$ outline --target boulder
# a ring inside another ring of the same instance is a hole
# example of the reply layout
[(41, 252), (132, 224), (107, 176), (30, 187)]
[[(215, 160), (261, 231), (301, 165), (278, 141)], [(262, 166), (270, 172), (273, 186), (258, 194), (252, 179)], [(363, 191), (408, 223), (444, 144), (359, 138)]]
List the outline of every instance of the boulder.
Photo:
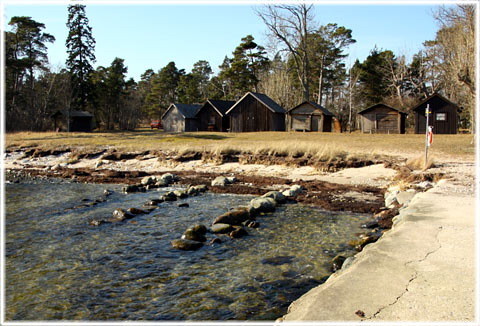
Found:
[(199, 192), (200, 191), (196, 188), (191, 186), (192, 187), (190, 187), (186, 190), (186, 194), (189, 196), (196, 196)]
[(238, 229), (237, 227), (234, 231), (230, 232), (229, 236), (233, 239), (234, 238), (240, 238), (244, 236), (248, 235), (248, 233), (244, 228), (240, 227)]
[(347, 258), (341, 255), (337, 255), (332, 261), (332, 268), (334, 272), (340, 269), (342, 269), (341, 268), (343, 264), (346, 259)]
[(156, 181), (154, 177), (150, 176), (147, 176), (141, 179), (141, 184), (147, 186), (145, 185), (150, 185), (155, 183), (155, 181)]
[(202, 247), (204, 243), (200, 242), (191, 240), (183, 239), (176, 239), (171, 241), (171, 243), (172, 247), (177, 249), (189, 251), (190, 250), (196, 250)]
[(229, 211), (219, 216), (214, 220), (213, 224), (223, 223), (224, 224), (236, 225), (240, 225), (245, 221), (249, 219), (250, 219), (250, 214), (248, 210), (244, 208), (242, 209), (235, 209), (231, 211)]
[(227, 180), (229, 184), (232, 184), (236, 182), (237, 180), (238, 179), (234, 176), (230, 177), (226, 177)]
[(173, 190), (174, 195), (178, 198), (182, 198), (181, 199), (189, 197), (188, 196), (188, 194), (184, 191), (179, 190), (175, 190), (174, 192)]
[(185, 203), (181, 203), (177, 205), (179, 208), (185, 208), (189, 207), (189, 204), (184, 202)]
[(263, 195), (262, 197), (271, 198), (275, 200), (278, 204), (281, 204), (286, 202), (286, 198), (285, 197), (281, 192), (277, 191), (270, 191)]
[(171, 192), (168, 192), (163, 195), (162, 195), (161, 199), (165, 201), (176, 201), (177, 199), (177, 197), (174, 192), (170, 191)]
[(197, 185), (192, 187), (200, 192), (206, 192), (208, 189), (209, 188), (205, 185)]
[(132, 218), (135, 216), (129, 212), (124, 210), (120, 208), (119, 208), (115, 210), (114, 210), (112, 214), (114, 219), (118, 221), (122, 221), (125, 219)]
[(137, 185), (126, 185), (122, 187), (122, 192), (124, 193), (128, 193), (135, 192), (139, 191), (139, 189)]
[(276, 206), (276, 202), (274, 199), (267, 197), (257, 197), (259, 198), (252, 199), (250, 202), (250, 206), (252, 206), (255, 210), (255, 211), (260, 213), (263, 212), (272, 212), (274, 211)]
[(135, 215), (143, 214), (147, 214), (147, 211), (144, 211), (144, 210), (132, 207), (127, 210), (127, 212), (132, 214)]
[(226, 177), (220, 176), (218, 177), (216, 177), (211, 183), (212, 186), (227, 186), (225, 185), (231, 184), (230, 183)]
[(194, 229), (187, 229), (184, 233), (181, 238), (183, 239), (196, 241), (200, 242), (204, 242), (207, 240), (205, 236), (202, 234), (193, 230)]
[(222, 243), (222, 240), (219, 238), (213, 238), (210, 242), (209, 244), (212, 245), (218, 243)]
[(298, 185), (292, 185), (290, 188), (282, 192), (282, 194), (286, 197), (294, 197), (298, 195), (302, 192), (303, 192), (304, 188), (302, 186)]
[(159, 179), (157, 177), (157, 182), (161, 180), (163, 180), (168, 184), (170, 184), (179, 180), (178, 176), (174, 175), (176, 174), (168, 173), (164, 173), (166, 174), (161, 175)]
[(231, 232), (233, 229), (234, 228), (230, 225), (228, 224), (218, 223), (213, 225), (212, 224), (211, 229), (212, 233), (218, 233), (223, 234)]
[(190, 228), (188, 228), (200, 234), (206, 235), (204, 234), (206, 234), (208, 230), (206, 226), (202, 224), (197, 224)]

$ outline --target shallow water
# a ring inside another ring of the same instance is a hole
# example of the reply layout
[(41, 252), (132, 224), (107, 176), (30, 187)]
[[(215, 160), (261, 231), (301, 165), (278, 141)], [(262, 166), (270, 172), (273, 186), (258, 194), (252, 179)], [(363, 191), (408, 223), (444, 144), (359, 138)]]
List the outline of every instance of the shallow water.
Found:
[[(361, 230), (359, 226), (372, 217), (364, 214), (334, 213), (299, 204), (290, 204), (279, 207), (275, 213), (257, 217), (260, 229), (248, 229), (248, 237), (233, 240), (225, 236), (220, 236), (223, 242), (212, 246), (207, 245), (192, 253), (171, 248), (170, 241), (180, 237), (188, 227), (200, 222), (209, 226), (215, 217), (234, 207), (247, 204), (253, 196), (225, 195), (208, 193), (180, 200), (190, 204), (187, 208), (177, 208), (178, 202), (166, 202), (151, 213), (118, 223), (90, 226), (89, 220), (109, 217), (115, 208), (141, 207), (147, 200), (157, 198), (166, 190), (132, 194), (121, 194), (119, 185), (82, 184), (45, 181), (6, 185), (5, 223), (6, 229), (6, 304), (6, 320), (273, 320), (286, 313), (289, 303), (323, 281), (331, 272), (330, 261), (338, 253), (354, 254), (346, 244)], [(107, 201), (92, 207), (70, 208), (102, 196), (105, 187), (114, 191)], [(207, 234), (209, 241), (215, 235)]]

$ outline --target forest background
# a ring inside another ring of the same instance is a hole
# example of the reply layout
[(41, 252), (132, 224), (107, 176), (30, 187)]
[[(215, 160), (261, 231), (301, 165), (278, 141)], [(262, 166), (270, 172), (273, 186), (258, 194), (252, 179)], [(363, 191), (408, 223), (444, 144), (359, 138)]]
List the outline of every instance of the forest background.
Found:
[[(86, 5), (78, 4), (69, 5), (66, 26), (68, 35), (65, 41), (67, 57), (64, 67), (53, 68), (48, 61), (47, 44), (60, 41), (45, 31), (46, 25), (27, 16), (12, 17), (3, 33), (3, 42), (5, 94), (3, 106), (7, 131), (29, 130), (34, 131), (53, 130), (51, 114), (59, 110), (81, 110), (93, 113), (96, 128), (103, 130), (131, 130), (151, 119), (159, 119), (171, 103), (201, 103), (208, 99), (237, 100), (248, 91), (265, 93), (288, 110), (304, 100), (315, 101), (330, 110), (339, 120), (343, 130), (355, 129), (356, 113), (374, 104), (382, 102), (408, 113), (415, 104), (436, 92), (462, 107), (459, 127), (473, 132), (475, 125), (476, 37), (477, 7), (473, 4), (460, 4), (452, 6), (437, 6), (432, 15), (438, 26), (435, 39), (425, 40), (420, 51), (409, 58), (404, 54), (374, 47), (364, 61), (347, 64), (349, 47), (356, 42), (351, 29), (333, 22), (321, 25), (314, 15), (314, 5), (302, 4), (263, 5), (253, 9), (258, 18), (264, 23), (269, 42), (261, 46), (247, 31), (231, 55), (227, 54), (216, 74), (206, 59), (197, 60), (190, 73), (177, 66), (173, 60), (159, 70), (147, 69), (138, 82), (127, 76), (128, 68), (124, 59), (117, 57), (107, 66), (95, 66), (95, 36), (88, 19)], [(407, 127), (413, 125), (413, 114), (408, 114)]]

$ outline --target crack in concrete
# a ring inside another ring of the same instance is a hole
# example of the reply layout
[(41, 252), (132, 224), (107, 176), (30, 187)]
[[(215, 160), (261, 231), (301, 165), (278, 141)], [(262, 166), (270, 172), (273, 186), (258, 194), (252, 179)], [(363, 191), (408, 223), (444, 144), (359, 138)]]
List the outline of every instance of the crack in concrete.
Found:
[[(414, 275), (407, 283), (405, 287), (405, 290), (391, 303), (385, 306), (378, 309), (373, 315), (369, 317), (364, 319), (365, 320), (371, 320), (377, 317), (377, 315), (381, 313), (383, 310), (396, 304), (400, 299), (402, 297), (409, 291), (408, 289), (410, 285), (418, 276), (418, 271), (415, 270), (415, 274)], [(406, 266), (412, 263), (420, 263), (424, 261), (432, 254), (436, 252), (442, 248), (442, 246), (438, 238), (443, 228), (441, 225), (440, 227), (438, 227), (439, 230), (435, 236), (435, 239), (438, 245), (438, 247), (431, 251), (427, 252), (423, 258), (418, 260), (413, 260), (405, 263), (405, 267)]]

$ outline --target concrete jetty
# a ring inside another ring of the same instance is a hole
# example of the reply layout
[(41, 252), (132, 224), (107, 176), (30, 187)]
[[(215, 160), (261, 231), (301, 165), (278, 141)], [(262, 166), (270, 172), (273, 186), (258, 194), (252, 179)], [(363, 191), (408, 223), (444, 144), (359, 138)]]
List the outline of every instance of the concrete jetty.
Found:
[(417, 194), (410, 203), (394, 220), (394, 226), (375, 243), (366, 246), (364, 250), (356, 255), (352, 263), (334, 274), (323, 284), (313, 289), (291, 304), (288, 313), (278, 321), (370, 321), (383, 322), (387, 321), (444, 322), (479, 322), (479, 317), (476, 313), (477, 299), (480, 295), (475, 280), (478, 257), (475, 246), (476, 241), (475, 206), (475, 195), (448, 180), (441, 180), (435, 187), (426, 192)]

